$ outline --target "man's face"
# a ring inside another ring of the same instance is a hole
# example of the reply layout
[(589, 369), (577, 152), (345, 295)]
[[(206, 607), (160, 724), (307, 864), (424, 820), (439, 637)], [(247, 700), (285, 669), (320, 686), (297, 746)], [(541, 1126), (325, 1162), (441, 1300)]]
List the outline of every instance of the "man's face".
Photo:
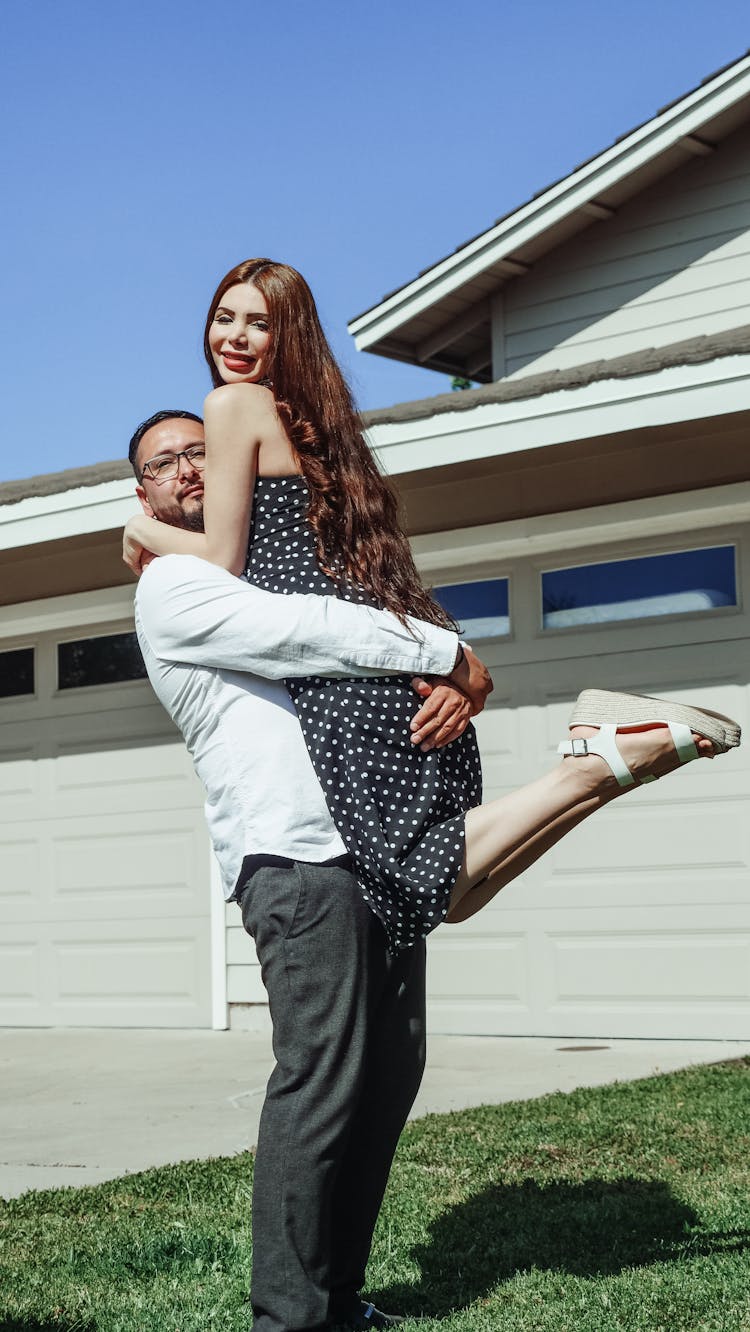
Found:
[(204, 444), (204, 430), (200, 423), (187, 419), (171, 418), (152, 426), (141, 439), (136, 460), (143, 480), (136, 487), (136, 493), (143, 509), (147, 515), (167, 524), (196, 531), (203, 531), (203, 472), (196, 469), (185, 456), (180, 457), (178, 474), (167, 480), (153, 478), (143, 466), (150, 461), (180, 454), (194, 446)]

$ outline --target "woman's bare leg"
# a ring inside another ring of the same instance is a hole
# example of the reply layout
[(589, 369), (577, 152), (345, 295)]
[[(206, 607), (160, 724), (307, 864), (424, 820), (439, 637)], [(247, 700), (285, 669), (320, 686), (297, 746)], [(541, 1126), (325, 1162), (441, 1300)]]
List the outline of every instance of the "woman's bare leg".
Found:
[(489, 903), (505, 886), (523, 873), (600, 805), (596, 800), (583, 801), (567, 814), (562, 815), (541, 832), (530, 838), (491, 870), (487, 877), (468, 889), (456, 903), (451, 905), (445, 919), (448, 924), (459, 923), (468, 919)]
[[(493, 898), (496, 893), (593, 812), (634, 787), (620, 788), (604, 760), (594, 754), (581, 758), (565, 758), (552, 771), (512, 793), (469, 811), (466, 816), (466, 846), (464, 863), (452, 893), (448, 919), (453, 922), (468, 918)], [(624, 759), (636, 777), (642, 774), (664, 775), (680, 766), (668, 728), (661, 726), (618, 733), (617, 742)], [(693, 736), (702, 757), (713, 757), (712, 744), (697, 735)], [(597, 727), (576, 726), (571, 732), (572, 737), (596, 735)]]

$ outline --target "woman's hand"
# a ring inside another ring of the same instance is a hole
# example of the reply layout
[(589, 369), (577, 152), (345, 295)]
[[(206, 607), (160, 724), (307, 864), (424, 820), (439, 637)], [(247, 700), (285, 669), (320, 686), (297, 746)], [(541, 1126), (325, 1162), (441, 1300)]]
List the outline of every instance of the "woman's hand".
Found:
[(412, 680), (412, 687), (426, 701), (410, 723), (412, 744), (419, 744), (423, 753), (435, 748), (441, 748), (458, 738), (465, 730), (472, 715), (472, 705), (467, 697), (454, 683), (444, 677), (434, 676), (427, 679), (416, 677)]
[(123, 560), (135, 575), (139, 576), (155, 556), (148, 546), (148, 525), (155, 521), (142, 515), (135, 515), (127, 522), (123, 532)]

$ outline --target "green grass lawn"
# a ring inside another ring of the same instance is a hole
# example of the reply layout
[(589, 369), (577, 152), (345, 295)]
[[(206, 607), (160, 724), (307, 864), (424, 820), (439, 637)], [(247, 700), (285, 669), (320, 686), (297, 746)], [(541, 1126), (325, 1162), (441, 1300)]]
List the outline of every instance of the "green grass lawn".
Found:
[[(426, 1317), (424, 1322), (404, 1325), (408, 1332), (641, 1332), (742, 1332), (750, 1327), (750, 1059), (635, 1082), (420, 1120), (408, 1126), (397, 1157), (371, 1260), (369, 1292), (381, 1307)], [(249, 1328), (249, 1233), (252, 1157), (244, 1156), (156, 1169), (96, 1187), (33, 1193), (0, 1205), (0, 1332), (197, 1332), (208, 1328), (237, 1332)]]

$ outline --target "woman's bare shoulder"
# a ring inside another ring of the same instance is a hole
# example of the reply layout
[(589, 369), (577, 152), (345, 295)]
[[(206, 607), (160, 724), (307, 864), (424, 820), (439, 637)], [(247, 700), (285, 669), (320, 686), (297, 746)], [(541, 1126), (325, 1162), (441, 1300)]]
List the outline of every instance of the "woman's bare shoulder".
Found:
[(272, 391), (264, 385), (240, 382), (232, 384), (223, 384), (209, 392), (204, 402), (204, 413), (210, 414), (227, 413), (242, 413), (256, 418), (260, 416), (275, 415), (275, 404)]

